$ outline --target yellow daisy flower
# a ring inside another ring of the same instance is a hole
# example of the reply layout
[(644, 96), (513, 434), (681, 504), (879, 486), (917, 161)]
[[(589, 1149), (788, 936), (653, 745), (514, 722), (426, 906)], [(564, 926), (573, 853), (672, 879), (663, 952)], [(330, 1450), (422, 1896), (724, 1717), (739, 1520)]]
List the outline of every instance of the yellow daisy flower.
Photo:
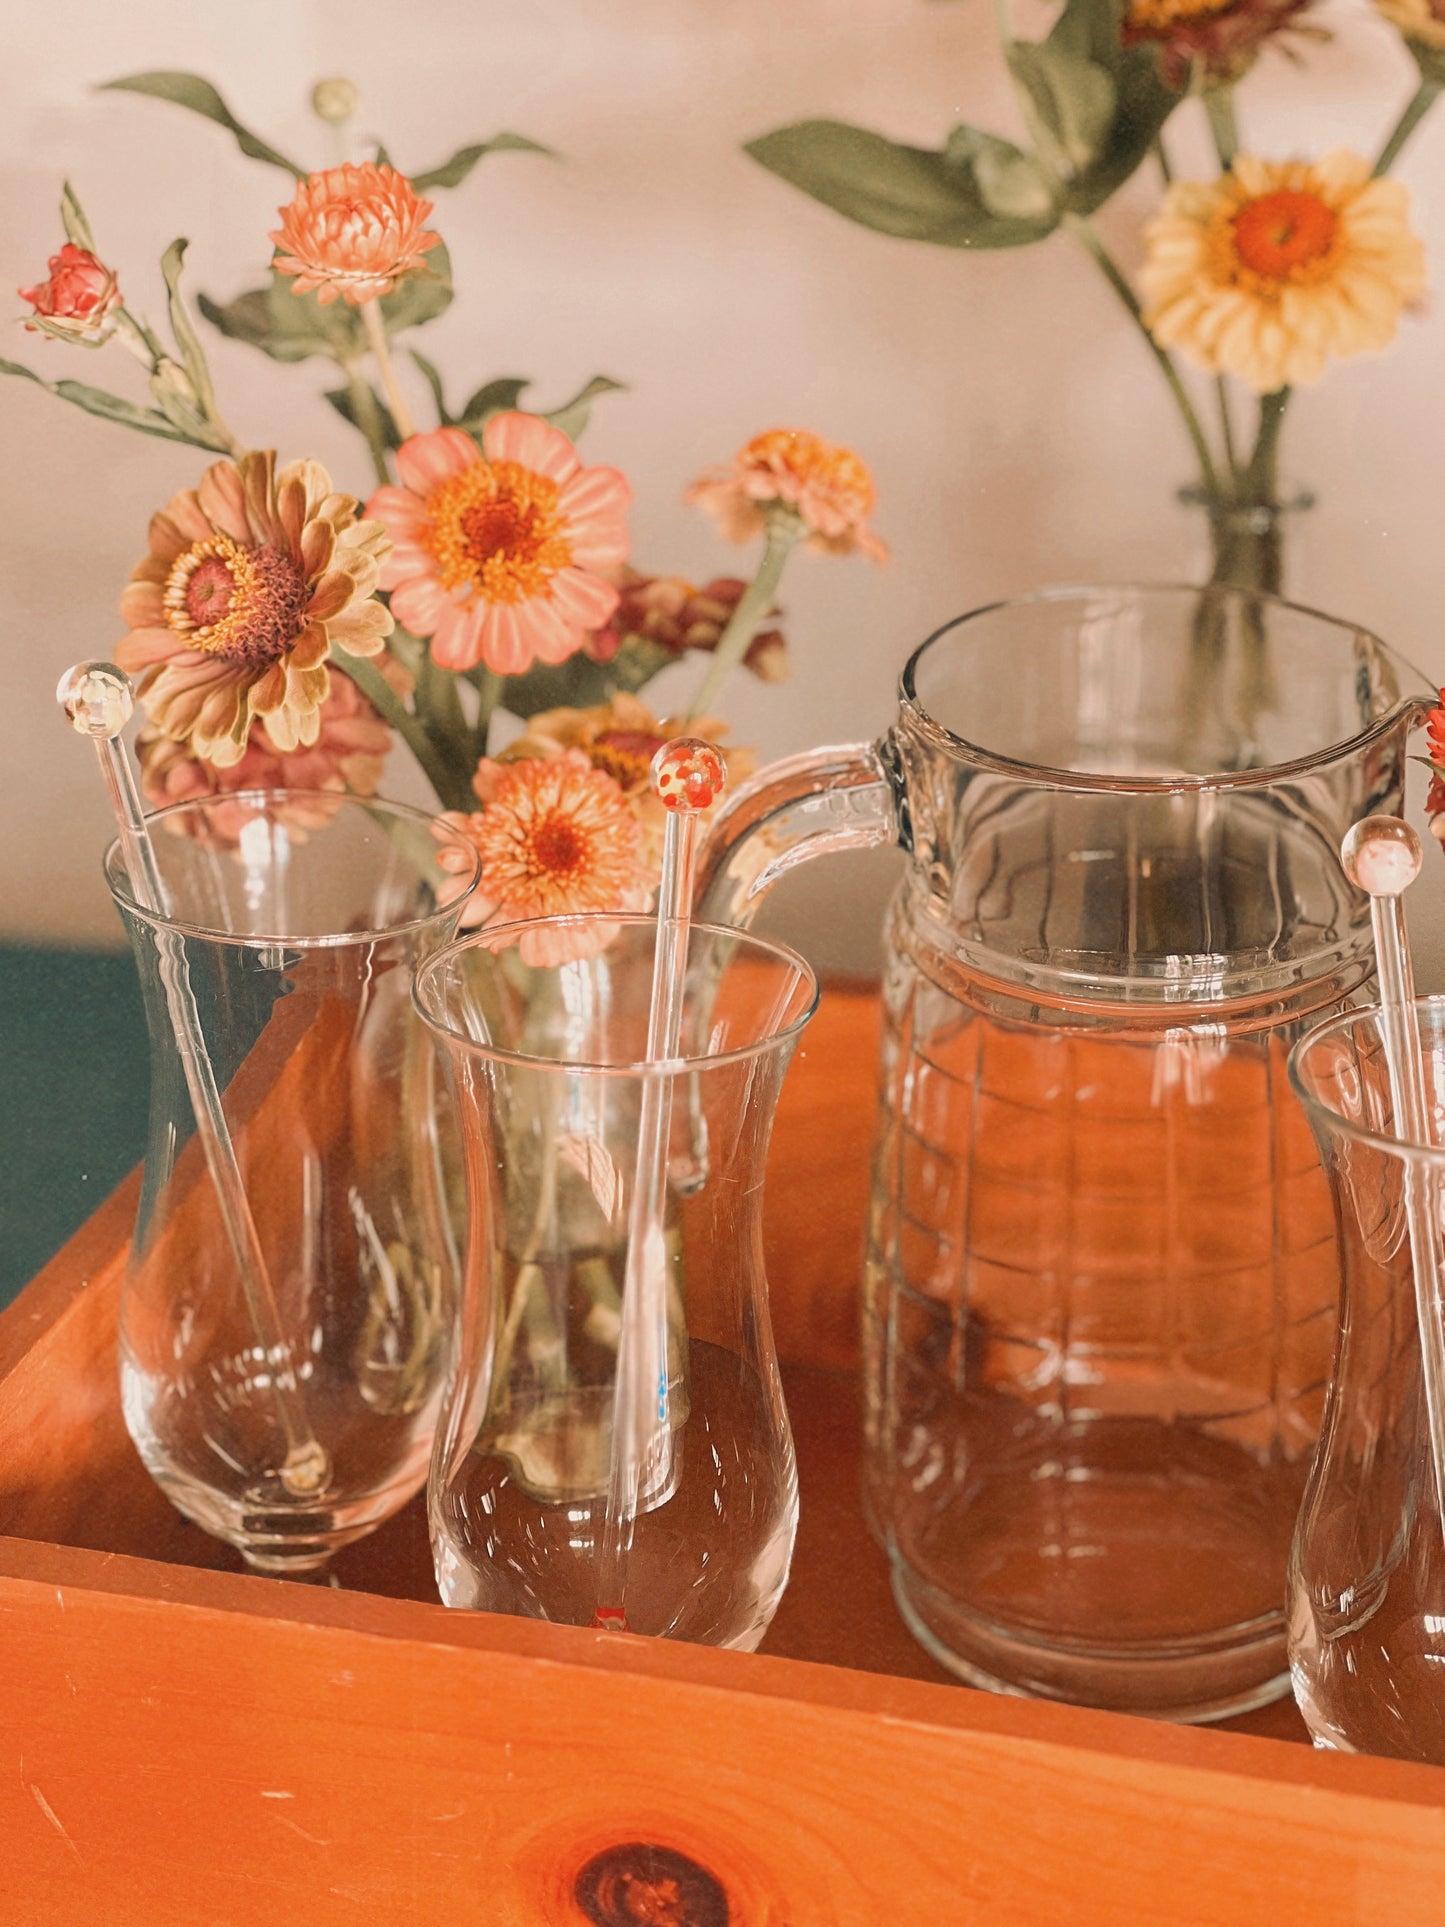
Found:
[(1426, 285), (1423, 246), (1409, 223), (1408, 195), (1401, 183), (1372, 179), (1369, 162), (1355, 153), (1340, 149), (1315, 162), (1274, 163), (1243, 155), (1214, 183), (1183, 182), (1169, 189), (1160, 214), (1145, 229), (1148, 256), (1139, 278), (1145, 295), (1144, 318), (1156, 341), (1210, 372), (1236, 374), (1261, 393), (1319, 380), (1329, 360), (1381, 350), (1393, 339), (1402, 310), (1420, 298)]

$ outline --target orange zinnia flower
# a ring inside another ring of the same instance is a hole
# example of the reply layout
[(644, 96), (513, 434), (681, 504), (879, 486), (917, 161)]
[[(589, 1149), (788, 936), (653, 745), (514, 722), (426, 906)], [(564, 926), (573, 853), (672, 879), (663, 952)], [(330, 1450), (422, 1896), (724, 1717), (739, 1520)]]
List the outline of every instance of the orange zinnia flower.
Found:
[(626, 558), (628, 484), (614, 467), (584, 467), (569, 438), (537, 417), (511, 411), (491, 417), (483, 430), (482, 449), (460, 428), (448, 427), (409, 438), (396, 453), (402, 487), (384, 486), (373, 494), (365, 511), (384, 524), (395, 545), (381, 577), (396, 617), (412, 634), (431, 637), (431, 657), (441, 667), (462, 672), (481, 664), (502, 675), (521, 674), (537, 659), (554, 664), (574, 654), (616, 608), (619, 590), (600, 573)]
[(373, 597), (389, 542), (379, 523), (356, 520), (356, 498), (333, 492), (327, 472), (314, 462), (298, 462), (275, 474), (273, 451), (208, 468), (197, 490), (182, 490), (150, 523), (148, 556), (136, 567), (120, 605), (131, 630), (114, 651), (118, 664), (136, 676), (149, 717), (168, 737), (189, 742), (196, 754), (223, 768), (245, 756), (253, 720), (260, 716), (273, 747), (284, 752), (317, 743), (330, 682), (326, 661), (333, 643), (355, 656), (376, 656), (393, 625), (391, 616)]
[(752, 439), (729, 467), (708, 471), (686, 492), (685, 500), (713, 511), (728, 539), (743, 542), (765, 531), (769, 510), (791, 509), (806, 532), (806, 546), (826, 553), (847, 554), (858, 551), (879, 562), (887, 559), (887, 546), (867, 529), (866, 520), (876, 502), (874, 484), (868, 468), (852, 450), (831, 444), (807, 430), (772, 430)]
[[(643, 833), (643, 854), (654, 875), (660, 870), (666, 812), (653, 787), (651, 774), (653, 757), (669, 739), (683, 734), (712, 743), (724, 757), (729, 791), (736, 788), (756, 768), (756, 756), (750, 748), (721, 746), (728, 725), (709, 716), (685, 722), (658, 718), (636, 694), (618, 691), (607, 703), (587, 708), (558, 708), (532, 715), (522, 733), (496, 759), (506, 765), (529, 759), (555, 759), (579, 750), (591, 765), (612, 777), (639, 818)], [(494, 766), (483, 763), (483, 773)]]
[[(494, 926), (544, 917), (646, 910), (655, 880), (641, 858), (641, 828), (618, 783), (575, 748), (552, 760), (533, 759), (507, 765), (483, 760), (474, 783), (484, 805), (479, 813), (449, 813), (440, 820), (473, 843), (482, 860), (481, 882), (462, 915), (464, 924)], [(579, 953), (574, 932), (565, 941), (534, 931), (521, 941), (521, 956), (526, 963), (551, 963)], [(594, 948), (608, 940), (606, 927), (593, 931)], [(444, 849), (440, 861), (451, 868)]]
[(388, 165), (369, 162), (342, 166), (312, 174), (299, 184), (292, 202), (277, 211), (282, 225), (268, 236), (279, 249), (272, 265), (278, 273), (296, 275), (295, 293), (314, 291), (324, 306), (341, 297), (355, 307), (389, 293), (399, 278), (425, 268), (424, 253), (440, 244), (440, 236), (423, 227), (433, 203), (418, 197), (409, 180)]
[(1194, 73), (1210, 83), (1236, 83), (1246, 72), (1265, 43), (1275, 36), (1292, 32), (1316, 39), (1329, 37), (1320, 28), (1300, 25), (1297, 18), (1314, 0), (1128, 0), (1119, 28), (1123, 45), (1154, 43), (1158, 48), (1161, 74), (1167, 85), (1183, 91)]

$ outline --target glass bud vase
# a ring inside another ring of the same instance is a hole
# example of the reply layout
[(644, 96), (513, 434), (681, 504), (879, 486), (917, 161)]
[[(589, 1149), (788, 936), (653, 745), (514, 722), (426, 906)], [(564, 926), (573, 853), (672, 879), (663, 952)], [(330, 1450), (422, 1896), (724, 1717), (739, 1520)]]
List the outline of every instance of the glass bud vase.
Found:
[(1438, 1137), (1432, 1147), (1398, 1142), (1378, 1010), (1345, 1016), (1307, 1035), (1292, 1054), (1291, 1077), (1304, 1100), (1332, 1185), (1341, 1255), (1342, 1291), (1334, 1370), (1319, 1444), (1296, 1528), (1289, 1579), (1289, 1651), (1294, 1693), (1317, 1746), (1445, 1764), (1445, 1520), (1432, 1459), (1416, 1308), (1415, 1265), (1431, 1244), (1440, 1265), (1445, 1153), (1438, 1136), (1445, 1113), (1445, 999), (1432, 998), (1413, 1007), (1424, 1060), (1427, 1111)]
[[(245, 792), (166, 808), (149, 819), (169, 913), (160, 917), (137, 905), (118, 845), (105, 869), (139, 966), (151, 1046), (150, 1124), (142, 1196), (120, 1311), (119, 1351), (124, 1417), (145, 1466), (181, 1513), (238, 1548), (255, 1570), (303, 1574), (395, 1512), (423, 1483), (439, 1403), (456, 1274), (434, 1097), (436, 1055), (410, 1004), (411, 969), (455, 929), (459, 882), (438, 865), (446, 841), (465, 880), (476, 860), (420, 813), (351, 797), (294, 791)], [(219, 1133), (196, 1128), (208, 1107), (187, 1045), (186, 1008), (199, 1031), (223, 1123)], [(230, 1145), (230, 1180), (217, 1141)]]
[[(656, 922), (635, 917), (566, 919), (485, 932), (439, 952), (417, 974), (416, 1003), (446, 1049), (464, 1145), (470, 1214), (466, 1279), (457, 1353), (429, 1480), (429, 1515), (439, 1587), (445, 1603), (752, 1650), (769, 1624), (789, 1572), (797, 1515), (794, 1453), (773, 1348), (761, 1250), (762, 1175), (775, 1104), (795, 1041), (817, 1002), (814, 976), (792, 952), (730, 930), (692, 926), (679, 1055), (663, 1065), (645, 1064)], [(656, 1429), (631, 1505), (618, 1512), (614, 1441), (626, 1420), (629, 1321), (648, 1320), (657, 1342)], [(665, 1182), (653, 1193), (638, 1162), (647, 1103), (661, 1103)], [(661, 1200), (656, 1216), (639, 1218), (638, 1189)]]

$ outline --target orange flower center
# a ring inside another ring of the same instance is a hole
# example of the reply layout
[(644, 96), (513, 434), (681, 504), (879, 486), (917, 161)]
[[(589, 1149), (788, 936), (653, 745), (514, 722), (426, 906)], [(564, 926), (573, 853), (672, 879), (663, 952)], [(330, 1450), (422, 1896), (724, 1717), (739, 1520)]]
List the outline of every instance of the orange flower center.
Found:
[(220, 534), (191, 545), (172, 565), (163, 596), (167, 623), (189, 648), (222, 655), (259, 669), (279, 659), (294, 643), (304, 626), (310, 586), (299, 560), (272, 543), (249, 549)]
[(1338, 227), (1338, 216), (1314, 193), (1291, 189), (1281, 189), (1246, 202), (1233, 217), (1234, 252), (1244, 267), (1267, 280), (1283, 281), (1302, 278), (1330, 256)]
[(428, 498), (430, 521), (424, 543), (437, 562), (445, 588), (468, 587), (485, 601), (509, 604), (524, 602), (545, 593), (551, 581), (572, 560), (565, 520), (558, 508), (559, 490), (555, 482), (514, 462), (481, 462), (442, 483)]
[(560, 881), (576, 874), (586, 863), (589, 855), (588, 844), (575, 823), (563, 812), (555, 811), (542, 817), (532, 829), (528, 840), (528, 866), (534, 873), (541, 873)]
[(610, 729), (600, 732), (586, 748), (592, 764), (614, 778), (624, 791), (632, 791), (647, 782), (653, 758), (666, 739), (659, 734), (641, 730)]

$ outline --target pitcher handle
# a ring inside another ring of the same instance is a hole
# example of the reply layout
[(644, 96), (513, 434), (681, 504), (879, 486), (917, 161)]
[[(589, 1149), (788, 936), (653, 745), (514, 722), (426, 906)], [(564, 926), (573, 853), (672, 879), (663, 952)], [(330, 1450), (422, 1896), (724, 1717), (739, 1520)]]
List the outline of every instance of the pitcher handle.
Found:
[(710, 826), (699, 859), (694, 914), (703, 921), (744, 928), (752, 922), (768, 890), (785, 872), (813, 858), (839, 850), (909, 845), (907, 812), (893, 740), (887, 736), (878, 743), (821, 747), (768, 765), (726, 802)]

